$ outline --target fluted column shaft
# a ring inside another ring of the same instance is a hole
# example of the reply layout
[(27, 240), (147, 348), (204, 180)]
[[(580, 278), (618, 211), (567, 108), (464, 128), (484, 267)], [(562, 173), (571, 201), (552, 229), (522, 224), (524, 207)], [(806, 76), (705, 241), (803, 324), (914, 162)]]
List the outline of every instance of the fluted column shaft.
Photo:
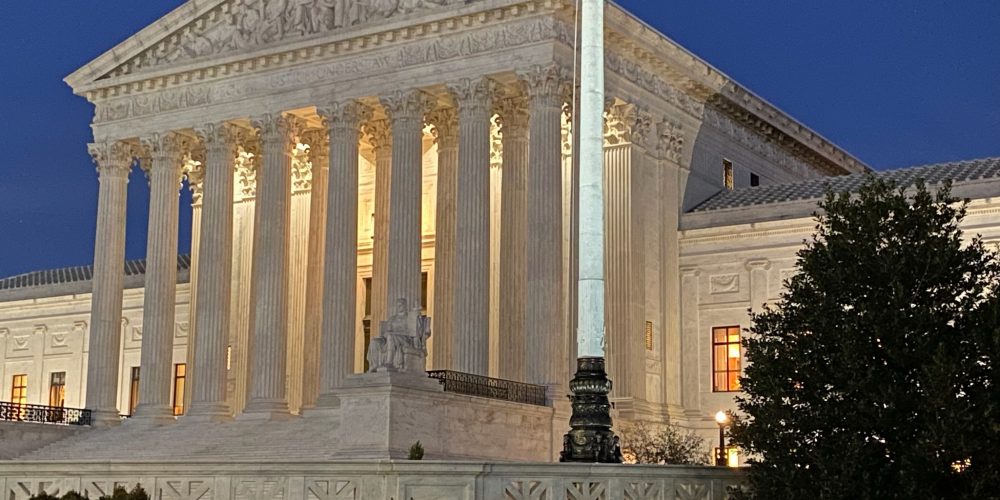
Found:
[(459, 139), (456, 202), (456, 241), (454, 319), (454, 370), (487, 376), (489, 365), (489, 289), (490, 209), (490, 141), (491, 87), (488, 79), (474, 80), (465, 79), (449, 88), (456, 96), (459, 112)]
[(192, 405), (188, 414), (192, 416), (208, 416), (215, 419), (230, 417), (231, 411), (227, 399), (227, 367), (226, 363), (228, 339), (230, 331), (233, 256), (234, 168), (238, 144), (244, 134), (238, 127), (228, 124), (212, 124), (195, 130), (206, 148), (205, 177), (203, 184), (201, 233), (199, 244), (199, 272), (197, 278), (198, 293), (195, 314), (199, 330), (194, 347), (194, 368), (192, 372)]
[(90, 144), (89, 150), (97, 166), (100, 185), (99, 189), (94, 261), (86, 397), (86, 408), (92, 410), (95, 425), (107, 425), (118, 423), (117, 394), (121, 342), (126, 203), (128, 175), (132, 164), (132, 156), (127, 145), (120, 143)]
[(402, 298), (406, 300), (408, 309), (421, 305), (421, 249), (422, 143), (423, 116), (426, 108), (426, 98), (420, 91), (396, 92), (382, 100), (391, 118), (393, 142), (392, 151), (392, 171), (390, 178), (391, 215), (389, 224), (388, 251), (387, 302), (392, 305)]
[(435, 236), (433, 335), (433, 368), (440, 370), (451, 370), (454, 366), (452, 354), (454, 337), (455, 260), (457, 171), (459, 162), (458, 149), (458, 116), (454, 108), (441, 108), (428, 115), (428, 122), (432, 124), (438, 148)]
[(392, 169), (392, 128), (390, 120), (376, 120), (368, 123), (365, 127), (365, 132), (369, 137), (375, 158), (375, 204), (374, 236), (372, 252), (372, 269), (371, 324), (372, 336), (377, 335), (379, 323), (386, 318), (387, 303), (388, 263), (388, 244), (391, 201), (390, 192)]
[(499, 286), (500, 299), (499, 308), (500, 333), (499, 342), (499, 377), (510, 380), (524, 380), (526, 351), (525, 336), (525, 311), (527, 227), (526, 207), (527, 203), (526, 179), (529, 161), (527, 100), (523, 98), (507, 98), (500, 102), (498, 108), (501, 125), (503, 152), (502, 160), (501, 205), (500, 281)]
[(355, 102), (346, 102), (321, 110), (329, 128), (329, 174), (327, 195), (328, 215), (325, 221), (325, 252), (320, 373), (320, 395), (316, 406), (333, 407), (340, 403), (335, 393), (349, 374), (353, 372), (355, 327), (357, 319), (357, 265), (359, 174), (359, 126), (369, 115), (368, 109)]
[(291, 182), (291, 149), (294, 145), (294, 118), (273, 114), (253, 119), (253, 125), (261, 134), (263, 161), (258, 173), (257, 200), (258, 205), (253, 258), (253, 286), (254, 317), (251, 347), (250, 395), (245, 413), (262, 413), (277, 416), (288, 412), (286, 389), (286, 364), (288, 320), (288, 266)]
[(171, 397), (172, 355), (175, 323), (179, 193), (183, 151), (181, 138), (173, 133), (143, 138), (143, 146), (152, 156), (152, 165), (149, 172), (151, 193), (150, 198), (143, 313), (143, 330), (140, 365), (142, 369), (136, 417), (165, 421), (172, 419)]
[(328, 203), (329, 154), (329, 130), (325, 127), (311, 131), (304, 136), (309, 148), (309, 156), (312, 168), (308, 237), (308, 253), (306, 279), (305, 308), (302, 371), (301, 408), (305, 409), (315, 407), (319, 393), (322, 325), (323, 317), (323, 289), (325, 260), (326, 230)]
[(558, 370), (563, 364), (556, 361), (562, 358), (561, 334), (563, 317), (562, 308), (562, 190), (561, 127), (564, 81), (560, 70), (556, 67), (536, 68), (527, 75), (530, 99), (529, 146), (529, 164), (527, 180), (527, 217), (528, 231), (527, 254), (531, 256), (527, 263), (527, 279), (525, 315), (525, 339), (529, 347), (526, 370), (527, 382), (549, 386), (549, 397), (554, 398), (557, 385), (569, 375)]

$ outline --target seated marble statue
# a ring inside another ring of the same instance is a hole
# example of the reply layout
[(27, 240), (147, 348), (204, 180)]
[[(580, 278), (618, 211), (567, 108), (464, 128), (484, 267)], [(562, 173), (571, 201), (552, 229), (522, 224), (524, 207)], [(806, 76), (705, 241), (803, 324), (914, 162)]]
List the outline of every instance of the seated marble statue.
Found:
[(386, 320), (380, 323), (379, 336), (371, 339), (367, 356), (370, 372), (383, 371), (423, 371), (427, 354), (427, 340), (431, 335), (430, 318), (422, 314), (419, 305), (411, 309), (408, 308), (406, 299), (398, 299), (393, 314)]

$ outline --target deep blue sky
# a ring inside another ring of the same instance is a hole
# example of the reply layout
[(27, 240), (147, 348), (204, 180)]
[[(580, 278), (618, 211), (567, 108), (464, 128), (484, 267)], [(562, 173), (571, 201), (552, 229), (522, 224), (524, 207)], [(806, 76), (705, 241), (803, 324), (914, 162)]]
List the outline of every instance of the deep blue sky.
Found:
[[(993, 0), (880, 0), (802, 1), (698, 0), (621, 0), (622, 5), (724, 72), (877, 169), (951, 160), (1000, 155), (1000, 2)], [(179, 0), (48, 0), (29, 2), (5, 2), (0, 23), (0, 276), (53, 267), (87, 264), (92, 261), (97, 189), (96, 174), (86, 152), (92, 108), (84, 99), (72, 95), (62, 78), (183, 2)], [(144, 256), (147, 199), (146, 183), (135, 174), (129, 188), (127, 257), (140, 258)], [(182, 230), (181, 249), (187, 252), (190, 237)], [(182, 224), (189, 223), (189, 211), (182, 210)]]

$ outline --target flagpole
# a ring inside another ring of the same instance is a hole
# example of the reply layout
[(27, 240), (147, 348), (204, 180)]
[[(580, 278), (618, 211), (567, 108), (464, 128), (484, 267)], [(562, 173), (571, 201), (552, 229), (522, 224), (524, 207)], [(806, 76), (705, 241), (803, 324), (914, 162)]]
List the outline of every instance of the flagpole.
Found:
[(560, 458), (561, 462), (622, 463), (617, 437), (613, 434), (608, 395), (612, 386), (605, 369), (604, 204), (603, 196), (604, 148), (603, 112), (605, 99), (604, 78), (604, 0), (580, 0), (580, 53), (579, 162), (579, 241), (578, 322), (578, 349), (577, 372), (570, 384), (573, 413), (570, 422), (571, 430), (564, 437), (564, 448)]

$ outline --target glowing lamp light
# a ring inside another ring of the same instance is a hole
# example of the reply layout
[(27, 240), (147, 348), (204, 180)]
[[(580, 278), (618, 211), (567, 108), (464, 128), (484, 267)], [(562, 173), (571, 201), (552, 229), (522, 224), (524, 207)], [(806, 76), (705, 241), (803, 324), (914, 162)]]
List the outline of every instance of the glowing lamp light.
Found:
[(727, 412), (723, 411), (720, 411), (715, 414), (715, 420), (719, 425), (726, 426), (729, 422), (729, 416)]

